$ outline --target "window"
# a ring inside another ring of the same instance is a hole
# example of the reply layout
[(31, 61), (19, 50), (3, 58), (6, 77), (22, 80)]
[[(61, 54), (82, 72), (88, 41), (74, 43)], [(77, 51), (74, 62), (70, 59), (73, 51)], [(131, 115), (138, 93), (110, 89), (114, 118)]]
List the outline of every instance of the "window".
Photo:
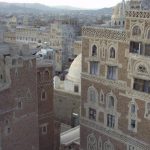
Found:
[(141, 42), (137, 42), (131, 41), (130, 44), (130, 53), (142, 54), (143, 50), (143, 46)]
[(88, 100), (93, 103), (96, 103), (98, 100), (98, 93), (96, 89), (92, 86), (88, 88)]
[(45, 90), (42, 90), (41, 95), (41, 100), (46, 100), (46, 94)]
[(94, 75), (98, 75), (98, 62), (90, 62), (90, 74)]
[(133, 89), (139, 91), (147, 93), (150, 93), (150, 81), (139, 79), (134, 79)]
[(92, 108), (89, 108), (89, 119), (94, 120), (96, 120), (96, 110)]
[(112, 46), (110, 49), (110, 58), (115, 58), (115, 50)]
[(135, 36), (140, 36), (141, 34), (141, 30), (139, 26), (134, 26), (132, 30), (132, 35)]
[(78, 93), (79, 92), (79, 88), (78, 85), (75, 85), (74, 88), (74, 92)]
[(114, 150), (114, 147), (110, 141), (109, 140), (105, 142), (104, 145), (104, 150)]
[(107, 75), (107, 79), (116, 80), (117, 78), (117, 67), (115, 66), (108, 66)]
[(110, 114), (107, 114), (107, 126), (111, 128), (114, 128), (115, 126), (115, 116)]
[(88, 134), (87, 141), (87, 150), (97, 150), (97, 141), (95, 136), (93, 135), (95, 134), (90, 134), (89, 136)]
[(92, 47), (92, 56), (97, 56), (97, 47), (98, 46), (94, 45)]
[(136, 103), (134, 98), (132, 98), (132, 100), (129, 104), (129, 118), (128, 129), (134, 132), (137, 132), (137, 119), (138, 121), (137, 113), (138, 107), (137, 103)]
[(104, 94), (102, 90), (101, 89), (100, 96), (100, 103), (104, 103)]
[(22, 102), (20, 101), (18, 102), (17, 103), (17, 107), (18, 109), (22, 109)]
[(102, 51), (102, 57), (105, 58), (105, 48), (103, 46)]
[(10, 134), (11, 134), (11, 128), (9, 127), (5, 127), (5, 132), (6, 136)]
[(47, 125), (43, 125), (42, 128), (42, 133), (43, 135), (47, 134)]
[(131, 104), (131, 113), (135, 113), (136, 112), (135, 108), (135, 104)]
[(136, 126), (136, 120), (131, 119), (131, 129), (134, 129)]
[(128, 150), (136, 150), (136, 147), (131, 145), (128, 145)]
[[(145, 56), (150, 56), (150, 44), (145, 44)], [(149, 37), (149, 39), (150, 39), (150, 38)]]
[(108, 103), (108, 108), (113, 109), (114, 109), (114, 97), (113, 96), (109, 96)]

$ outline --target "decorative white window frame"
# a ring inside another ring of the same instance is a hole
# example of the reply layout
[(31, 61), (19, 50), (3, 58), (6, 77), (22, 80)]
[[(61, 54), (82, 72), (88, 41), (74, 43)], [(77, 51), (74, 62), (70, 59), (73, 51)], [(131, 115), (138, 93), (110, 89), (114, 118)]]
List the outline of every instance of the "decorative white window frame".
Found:
[[(117, 99), (115, 95), (114, 95), (112, 91), (106, 95), (106, 110), (111, 111), (109, 112), (116, 111), (117, 107)], [(111, 95), (114, 99), (114, 109), (113, 110), (108, 107), (109, 103), (109, 98)]]
[[(91, 75), (95, 76), (99, 76), (100, 74), (100, 65), (99, 61), (89, 61), (88, 64), (88, 73)], [(98, 64), (98, 74), (92, 74), (90, 73), (91, 67), (90, 69), (91, 66), (91, 62), (97, 62)]]
[[(107, 115), (109, 114), (115, 116), (115, 124), (113, 129), (118, 129), (118, 118), (120, 117), (120, 113), (117, 112), (117, 99), (115, 95), (114, 95), (112, 91), (106, 95), (106, 110), (104, 114), (104, 123), (106, 127), (111, 128), (107, 126)], [(115, 108), (111, 109), (108, 107), (109, 101), (109, 97), (112, 96), (113, 96), (114, 100), (114, 107)]]
[[(128, 130), (132, 131), (133, 132), (137, 133), (138, 123), (140, 120), (139, 121), (137, 113), (139, 109), (137, 104), (134, 98), (132, 98), (132, 99), (129, 103), (128, 107), (129, 109), (127, 119), (128, 117)], [(133, 103), (135, 106), (135, 113), (132, 113), (131, 111), (131, 107)], [(131, 120), (135, 120), (135, 128), (132, 128), (131, 125)]]
[[(107, 61), (115, 63), (118, 63), (118, 43), (111, 42), (108, 47), (107, 52)], [(110, 58), (110, 49), (113, 47), (115, 50), (115, 58)]]
[(127, 150), (138, 150), (137, 147), (129, 144), (127, 146)]
[[(99, 57), (99, 43), (95, 41), (94, 42), (90, 42), (89, 51), (89, 57)], [(97, 48), (97, 55), (96, 56), (92, 56), (92, 47), (95, 45)]]
[[(137, 24), (134, 24), (131, 28), (131, 36), (134, 37), (141, 37), (142, 35), (142, 30), (141, 25), (136, 23)], [(135, 27), (139, 27), (141, 34), (139, 35), (133, 35), (133, 30)]]
[[(105, 140), (104, 146), (104, 150), (108, 150), (106, 146), (109, 145), (111, 149), (112, 150), (114, 150), (114, 146), (113, 145), (110, 141), (111, 140), (107, 140), (106, 142)], [(110, 149), (109, 148), (109, 150), (110, 150)]]
[[(40, 125), (41, 129), (41, 133), (42, 135), (46, 135), (48, 132), (48, 123), (43, 123), (45, 124)], [(45, 127), (46, 131), (44, 131), (44, 129)]]
[[(87, 137), (87, 150), (98, 150), (97, 147), (97, 140), (93, 132), (91, 135), (90, 133)], [(90, 138), (92, 138), (92, 143), (90, 139)], [(93, 148), (90, 148), (91, 147)]]
[[(138, 61), (138, 62), (134, 64), (134, 71), (133, 73), (136, 77), (137, 76), (140, 75), (138, 76), (144, 75), (145, 77), (149, 77), (150, 72), (149, 67), (149, 66), (146, 62)], [(146, 72), (141, 72), (138, 70), (139, 66), (144, 66), (146, 70)]]
[(118, 71), (119, 67), (115, 65), (116, 66), (112, 65), (107, 65), (106, 70), (106, 75), (105, 73), (106, 79), (110, 80), (114, 80), (112, 79), (108, 79), (108, 67), (117, 67), (116, 70), (116, 79), (113, 79), (115, 80), (113, 81), (118, 80)]
[[(93, 85), (89, 87), (87, 93), (87, 99), (90, 104), (94, 104), (92, 105), (98, 104), (98, 97), (99, 97), (97, 89), (96, 89)], [(92, 102), (90, 99), (90, 94), (91, 90), (95, 92), (95, 102)]]

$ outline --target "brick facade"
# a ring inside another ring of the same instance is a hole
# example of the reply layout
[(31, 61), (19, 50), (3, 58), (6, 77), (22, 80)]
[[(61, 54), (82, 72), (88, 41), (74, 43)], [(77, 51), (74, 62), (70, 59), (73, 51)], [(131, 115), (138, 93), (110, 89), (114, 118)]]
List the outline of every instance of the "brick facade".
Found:
[[(148, 83), (149, 81), (149, 62), (149, 54), (146, 48), (146, 46), (150, 44), (148, 40), (150, 32), (149, 28), (150, 26), (149, 17), (150, 15), (148, 11), (133, 11), (126, 12), (126, 17), (124, 30), (118, 29), (109, 29), (94, 27), (83, 27), (82, 54), (82, 59), (81, 102), (81, 142), (81, 150), (92, 150), (90, 149), (98, 150), (102, 149), (103, 150), (150, 150), (150, 135), (148, 131), (150, 130), (150, 120), (147, 113), (148, 109), (147, 103), (149, 103), (149, 91), (145, 89), (147, 87), (144, 82)], [(91, 72), (91, 62), (96, 62), (95, 68), (97, 72)], [(115, 50), (115, 57), (110, 55), (112, 46)], [(93, 54), (93, 45), (97, 45), (96, 53)], [(141, 85), (139, 82), (144, 84), (144, 88), (138, 89)], [(140, 47), (136, 48), (136, 43)], [(140, 70), (141, 65), (144, 70)], [(114, 72), (110, 72), (112, 68)], [(92, 95), (94, 91), (94, 96)]]

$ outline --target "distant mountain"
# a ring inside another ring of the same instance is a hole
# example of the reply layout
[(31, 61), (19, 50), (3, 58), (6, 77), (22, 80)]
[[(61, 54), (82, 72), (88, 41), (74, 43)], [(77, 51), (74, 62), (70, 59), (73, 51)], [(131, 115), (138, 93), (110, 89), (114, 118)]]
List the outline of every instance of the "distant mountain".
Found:
[(83, 9), (75, 7), (70, 6), (66, 6), (65, 5), (61, 6), (54, 6), (54, 8), (59, 9), (72, 10), (83, 10)]
[(86, 10), (78, 8), (67, 6), (60, 6), (50, 7), (42, 4), (36, 3), (12, 3), (0, 2), (0, 12), (5, 13), (31, 13), (48, 12), (61, 12), (61, 11), (65, 12), (69, 13), (67, 12), (73, 11), (74, 13), (78, 13), (79, 11), (85, 13), (92, 13), (97, 12), (95, 13), (99, 12), (101, 14), (111, 14), (112, 12), (112, 8), (106, 8), (100, 9), (94, 10), (96, 9), (90, 10), (91, 9), (87, 10)]

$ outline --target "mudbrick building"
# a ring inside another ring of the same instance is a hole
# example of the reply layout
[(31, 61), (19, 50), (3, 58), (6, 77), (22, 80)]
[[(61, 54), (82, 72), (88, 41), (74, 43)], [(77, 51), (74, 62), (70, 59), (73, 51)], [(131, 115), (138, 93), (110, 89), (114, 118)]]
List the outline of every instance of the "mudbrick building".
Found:
[(9, 54), (3, 54), (0, 58), (0, 150), (21, 150), (19, 149), (26, 150), (53, 150), (58, 149), (59, 145), (59, 130), (57, 130), (60, 126), (54, 121), (53, 110), (53, 95), (52, 72), (52, 68), (50, 64), (46, 63), (41, 63), (36, 62), (36, 58), (32, 56), (17, 56), (19, 55), (12, 56)]
[(147, 1), (131, 0), (125, 7), (124, 0), (120, 7), (120, 16), (113, 16), (113, 23), (107, 27), (84, 27), (82, 31), (83, 38), (82, 43), (82, 64), (81, 87), (81, 100), (80, 141), (81, 150), (150, 150), (150, 11), (148, 5), (145, 5)]

